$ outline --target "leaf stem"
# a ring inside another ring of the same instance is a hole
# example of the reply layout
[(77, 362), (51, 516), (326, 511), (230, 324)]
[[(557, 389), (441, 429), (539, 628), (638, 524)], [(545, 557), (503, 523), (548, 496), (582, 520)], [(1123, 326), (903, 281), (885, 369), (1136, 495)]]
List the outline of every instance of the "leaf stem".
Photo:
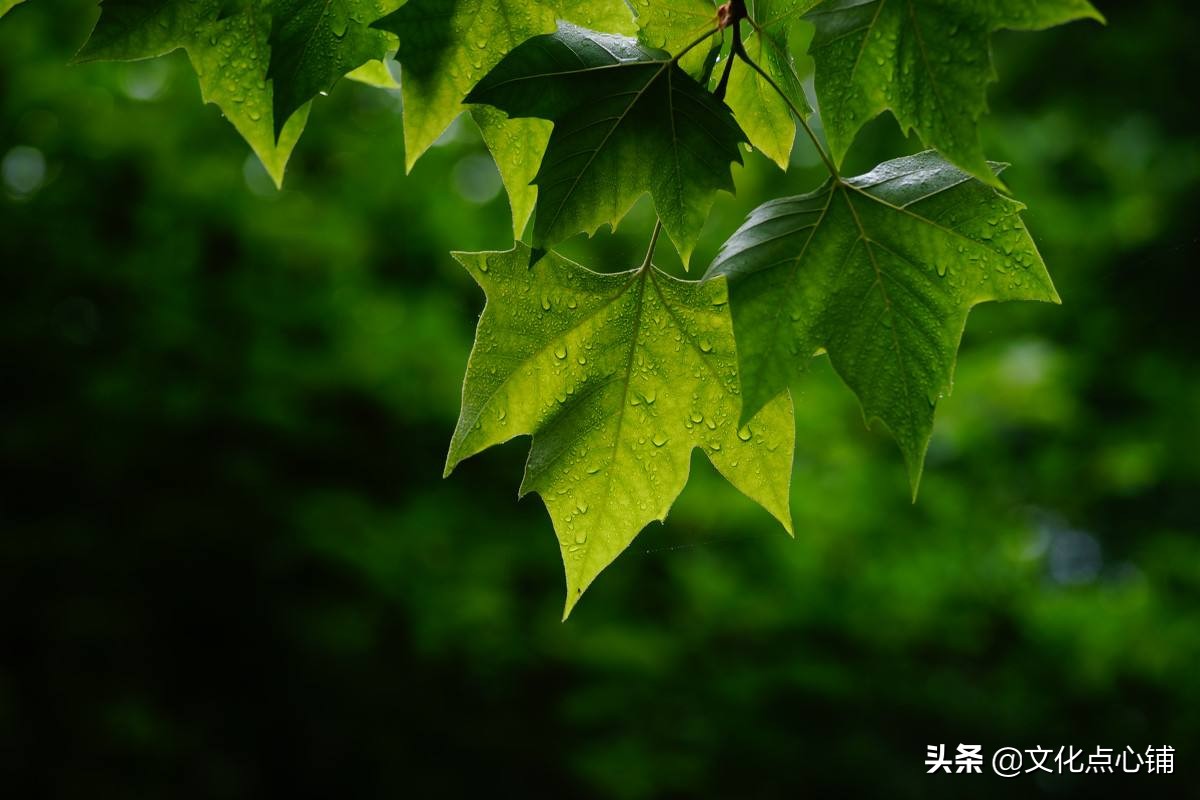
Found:
[(724, 101), (733, 65), (735, 60), (734, 53), (739, 50), (743, 49), (741, 40), (740, 23), (735, 20), (732, 25), (733, 35), (731, 50), (727, 58), (723, 72), (718, 84), (713, 93), (714, 97), (720, 101)]
[(736, 55), (759, 74), (783, 100), (801, 125), (816, 149), (821, 159), (833, 178), (841, 184), (842, 179), (838, 170), (831, 158), (827, 153), (805, 117), (781, 88), (761, 67), (751, 59), (741, 43), (740, 37), (735, 34), (734, 43), (732, 53)]
[(710, 38), (720, 30), (719, 28), (714, 28), (689, 44), (673, 57), (671, 61), (676, 64), (691, 50), (706, 40)]
[(654, 227), (648, 249), (644, 259), (639, 269), (639, 272), (646, 270), (650, 265), (660, 235), (663, 228), (661, 218), (656, 218), (656, 223)]

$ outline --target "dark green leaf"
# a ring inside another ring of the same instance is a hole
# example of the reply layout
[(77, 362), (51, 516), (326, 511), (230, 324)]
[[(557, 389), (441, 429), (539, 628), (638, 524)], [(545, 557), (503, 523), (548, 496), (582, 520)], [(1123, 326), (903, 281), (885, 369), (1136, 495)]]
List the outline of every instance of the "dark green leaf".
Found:
[(271, 55), (267, 76), (274, 85), (273, 106), (276, 136), (295, 111), (319, 93), (328, 91), (338, 79), (369, 61), (383, 58), (388, 48), (388, 38), (383, 32), (367, 27), (385, 13), (385, 4), (379, 0), (273, 0), (270, 37)]
[(492, 104), (514, 117), (538, 117), (555, 123), (536, 182), (539, 188), (534, 225), (534, 246), (547, 248), (582, 230), (591, 234), (604, 222), (614, 227), (638, 198), (648, 190), (666, 230), (686, 264), (718, 188), (733, 192), (730, 164), (741, 161), (738, 144), (746, 139), (727, 108), (690, 78), (665, 53), (649, 50), (631, 38), (601, 34), (563, 23), (556, 33), (533, 38), (505, 57), (468, 96), (466, 101)]
[(976, 122), (986, 109), (986, 87), (995, 77), (989, 50), (990, 35), (998, 29), (1035, 30), (1082, 18), (1103, 19), (1087, 0), (829, 0), (806, 16), (817, 27), (811, 50), (816, 63), (816, 90), (827, 137), (835, 161), (840, 163), (859, 129), (882, 111), (890, 109), (903, 129), (916, 130), (924, 142), (979, 180), (1000, 186), (983, 155)]
[(747, 414), (771, 399), (820, 351), (827, 351), (836, 370), (860, 399), (868, 421), (881, 420), (896, 439), (904, 455), (915, 493), (929, 439), (937, 399), (951, 390), (954, 361), (970, 307), (987, 300), (1059, 300), (1039, 254), (1018, 214), (1023, 207), (928, 152), (880, 164), (870, 173), (843, 182), (831, 181), (813, 193), (771, 201), (759, 207), (723, 246), (707, 275), (728, 277)]
[(406, 166), (410, 169), (464, 109), (461, 102), (470, 90), (509, 51), (532, 36), (554, 31), (556, 18), (620, 33), (631, 32), (632, 16), (622, 0), (585, 0), (578, 2), (547, 0), (411, 0), (373, 26), (396, 34), (401, 39), (396, 57), (403, 67), (402, 88), (404, 107)]

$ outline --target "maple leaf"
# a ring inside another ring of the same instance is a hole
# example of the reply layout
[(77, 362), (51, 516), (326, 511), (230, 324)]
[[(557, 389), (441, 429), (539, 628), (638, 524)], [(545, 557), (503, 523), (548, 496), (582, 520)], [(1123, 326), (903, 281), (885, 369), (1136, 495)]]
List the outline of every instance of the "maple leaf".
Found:
[(868, 422), (879, 419), (897, 440), (905, 459), (915, 496), (931, 432), (936, 401), (951, 390), (954, 361), (970, 307), (987, 300), (1034, 300), (1060, 302), (1042, 260), (1018, 213), (1024, 207), (951, 165), (931, 150), (917, 155), (885, 162), (863, 176), (830, 182), (808, 194), (771, 201), (754, 210), (722, 248), (705, 276), (727, 276), (748, 414), (776, 395), (820, 351), (827, 352), (836, 371), (858, 396)]
[(273, 118), (277, 136), (292, 113), (320, 92), (327, 92), (339, 78), (371, 61), (381, 59), (387, 51), (389, 42), (386, 33), (367, 27), (395, 6), (395, 2), (383, 3), (376, 0), (273, 0), (271, 5), (270, 58), (267, 76), (273, 83)]
[(698, 447), (734, 486), (763, 506), (791, 532), (788, 498), (794, 438), (791, 396), (778, 394), (744, 425), (739, 424), (741, 401), (733, 334), (724, 281), (682, 282), (649, 266), (618, 274), (599, 274), (551, 252), (529, 267), (530, 248), (520, 244), (508, 252), (455, 254), (488, 296), (464, 380), (462, 407), (447, 459), (446, 475), (464, 458), (522, 434), (534, 437), (520, 493), (538, 492), (548, 509), (560, 543), (567, 581), (566, 616), (584, 591), (650, 521), (663, 519), (687, 481), (692, 450)]
[(725, 99), (752, 144), (783, 169), (787, 169), (796, 133), (796, 123), (787, 101), (803, 114), (809, 114), (812, 110), (807, 101), (788, 47), (788, 35), (792, 25), (803, 12), (814, 6), (817, 0), (750, 0), (747, 4), (751, 31), (742, 42), (748, 56), (767, 73), (788, 99), (783, 99), (762, 75), (744, 65), (734, 65)]
[(734, 191), (730, 164), (742, 162), (738, 144), (746, 140), (728, 108), (686, 75), (666, 52), (649, 50), (632, 38), (597, 33), (563, 23), (556, 33), (532, 38), (505, 57), (468, 95), (467, 102), (492, 104), (513, 117), (535, 117), (555, 122), (536, 181), (538, 189), (532, 244), (545, 249), (582, 230), (591, 234), (604, 222), (613, 228), (642, 194), (649, 191), (664, 227), (686, 265), (717, 190)]
[(357, 68), (347, 73), (345, 77), (363, 84), (377, 88), (393, 90), (398, 90), (400, 85), (391, 72), (387, 64), (383, 59), (369, 61)]
[(543, 0), (411, 0), (372, 25), (396, 34), (401, 42), (395, 58), (402, 66), (402, 93), (405, 109), (404, 127), (406, 166), (410, 171), (418, 159), (465, 109), (461, 103), (473, 86), (513, 48), (535, 35), (553, 32), (558, 18), (586, 26), (621, 32), (632, 31), (632, 16), (622, 0), (585, 0), (578, 2)]
[[(717, 4), (711, 0), (641, 0), (634, 4), (639, 40), (650, 47), (676, 54), (717, 25)], [(715, 37), (710, 47), (697, 47), (681, 58), (679, 64), (689, 75), (698, 78), (705, 73), (707, 60), (715, 56), (715, 51), (719, 51), (721, 40)]]
[(936, 149), (953, 163), (980, 180), (998, 187), (1002, 185), (986, 163), (979, 140), (977, 121), (986, 110), (986, 86), (995, 79), (989, 48), (990, 35), (998, 29), (1037, 30), (1082, 18), (1104, 20), (1087, 0), (830, 0), (805, 16), (817, 28), (810, 52), (816, 63), (816, 88), (822, 119), (834, 161), (840, 164), (860, 127), (888, 108), (906, 132), (916, 130), (926, 145)]
[(514, 239), (520, 239), (533, 212), (537, 196), (537, 187), (533, 184), (551, 134), (552, 126), (548, 121), (529, 118), (510, 119), (502, 112), (485, 104), (471, 107), (471, 116), (495, 162), (508, 196), (513, 224)]
[(273, 87), (266, 74), (271, 52), (269, 43), (270, 15), (258, 4), (232, 5), (226, 0), (104, 0), (96, 27), (75, 60), (81, 62), (104, 60), (136, 60), (160, 56), (180, 48), (185, 49), (198, 77), (203, 100), (216, 104), (254, 151), (276, 184), (280, 186), (288, 159), (306, 124), (309, 106), (305, 103), (286, 123), (277, 137), (273, 108)]

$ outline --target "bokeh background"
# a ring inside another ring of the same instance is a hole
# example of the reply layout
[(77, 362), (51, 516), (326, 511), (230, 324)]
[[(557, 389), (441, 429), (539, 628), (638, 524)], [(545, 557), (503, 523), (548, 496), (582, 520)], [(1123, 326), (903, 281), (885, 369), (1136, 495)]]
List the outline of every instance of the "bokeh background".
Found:
[[(0, 792), (10, 797), (422, 797), (555, 792), (572, 797), (977, 796), (1184, 796), (1200, 785), (1200, 335), (1196, 299), (1199, 144), (1194, 82), (1200, 71), (1190, 4), (1098, 2), (1110, 22), (994, 37), (1000, 76), (983, 129), (988, 155), (1015, 164), (1006, 174), (1066, 302), (980, 306), (969, 322), (953, 395), (942, 402), (919, 501), (911, 504), (901, 458), (886, 436), (865, 429), (855, 400), (823, 362), (796, 388), (797, 452), (792, 494), (795, 541), (696, 456), (693, 479), (664, 526), (648, 528), (561, 624), (562, 570), (550, 522), (536, 496), (516, 501), (527, 439), (485, 453), (440, 478), (481, 294), (447, 251), (508, 248), (512, 234), (498, 177), (469, 122), (457, 126), (406, 176), (398, 94), (344, 82), (318, 104), (280, 192), (213, 106), (204, 106), (183, 53), (141, 63), (67, 66), (98, 13), (92, 0), (31, 0), (0, 21), (0, 231), (4, 396), (0, 578)], [(1178, 778), (925, 776), (926, 744), (1030, 747), (1175, 746)], [(720, 199), (694, 262), (702, 267), (751, 206), (769, 197), (811, 189), (823, 176), (812, 148), (801, 141), (787, 175), (754, 153), (737, 175), (739, 195)], [(615, 234), (568, 242), (567, 253), (601, 270), (629, 269), (642, 256), (652, 217), (643, 202)], [(852, 169), (920, 148), (885, 117), (870, 125), (851, 156)], [(668, 244), (658, 262), (678, 271)]]

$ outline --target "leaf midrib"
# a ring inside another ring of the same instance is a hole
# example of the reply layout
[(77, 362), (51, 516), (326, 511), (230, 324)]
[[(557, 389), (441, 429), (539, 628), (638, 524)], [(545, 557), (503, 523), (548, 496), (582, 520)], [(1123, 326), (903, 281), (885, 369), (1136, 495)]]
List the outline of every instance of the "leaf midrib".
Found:
[[(630, 278), (618, 288), (616, 292), (564, 330), (559, 332), (545, 344), (524, 356), (515, 359), (519, 365), (524, 365), (546, 352), (561, 338), (569, 335), (603, 312), (621, 298), (638, 276), (638, 271), (630, 271)], [(469, 425), (463, 426), (462, 430), (471, 431), (497, 394), (512, 380), (519, 368), (515, 368), (490, 391), (485, 399), (479, 403), (476, 412), (472, 417)], [(455, 463), (467, 458), (470, 454), (457, 458)], [(469, 433), (463, 436), (464, 441)]]
[[(621, 126), (631, 111), (648, 89), (663, 74), (663, 69), (669, 67), (671, 62), (664, 61), (660, 62), (632, 62), (639, 65), (646, 63), (657, 63), (662, 65), (646, 83), (642, 88), (638, 90), (633, 99), (615, 119), (614, 123), (594, 149), (587, 161), (577, 173), (570, 188), (565, 192), (552, 217), (544, 229), (547, 234), (553, 230), (563, 211), (574, 194), (584, 174), (588, 172), (594, 162), (617, 129)], [(670, 87), (668, 87), (668, 96), (670, 96)]]

